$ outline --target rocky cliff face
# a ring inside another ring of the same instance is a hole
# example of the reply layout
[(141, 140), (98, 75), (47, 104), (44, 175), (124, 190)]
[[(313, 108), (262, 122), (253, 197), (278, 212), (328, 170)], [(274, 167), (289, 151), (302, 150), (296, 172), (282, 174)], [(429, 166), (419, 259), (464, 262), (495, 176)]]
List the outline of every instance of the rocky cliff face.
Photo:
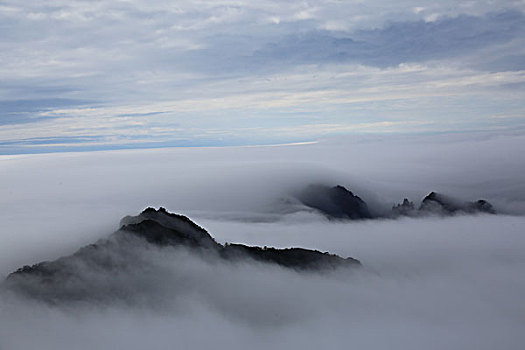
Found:
[[(171, 254), (177, 254), (177, 249), (182, 249), (194, 256), (209, 261), (222, 261), (234, 263), (247, 262), (278, 265), (299, 271), (309, 271), (361, 266), (358, 260), (312, 250), (297, 248), (280, 249), (255, 247), (238, 244), (229, 244), (223, 245), (216, 242), (207, 231), (184, 216), (170, 213), (163, 208), (158, 209), (148, 208), (138, 215), (125, 217), (121, 222), (121, 228), (109, 237), (79, 250), (72, 255), (55, 260), (21, 268), (9, 275), (4, 284), (10, 291), (53, 303), (59, 303), (65, 301), (82, 301), (88, 299), (105, 300), (109, 294), (111, 298), (124, 299), (130, 298), (135, 289), (143, 288), (147, 283), (140, 282), (140, 286), (133, 286), (138, 281), (147, 280), (160, 272), (145, 252), (153, 250)], [(126, 282), (118, 283), (124, 278)]]

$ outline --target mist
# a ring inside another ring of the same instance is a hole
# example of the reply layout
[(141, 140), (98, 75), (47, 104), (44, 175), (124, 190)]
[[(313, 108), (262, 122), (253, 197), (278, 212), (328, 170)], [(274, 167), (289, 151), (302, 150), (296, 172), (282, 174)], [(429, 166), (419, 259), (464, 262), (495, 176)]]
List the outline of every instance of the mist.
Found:
[[(19, 267), (68, 255), (118, 229), (118, 222), (124, 215), (135, 215), (147, 206), (161, 206), (190, 217), (221, 242), (278, 247), (299, 246), (357, 258), (364, 266), (359, 269), (304, 273), (254, 262), (230, 263), (204, 258), (183, 249), (161, 249), (136, 246), (128, 268), (117, 275), (91, 274), (93, 288), (117, 285), (130, 292), (126, 298), (102, 293), (106, 298), (51, 305), (4, 292), (0, 298), (0, 349), (129, 348), (203, 348), (213, 346), (236, 348), (309, 348), (353, 346), (369, 348), (438, 349), (522, 349), (524, 341), (525, 306), (521, 300), (525, 292), (525, 226), (524, 135), (487, 133), (425, 136), (365, 136), (325, 139), (316, 143), (260, 147), (186, 148), (13, 156), (2, 156), (0, 178), (5, 195), (0, 198), (1, 214), (0, 276), (4, 277)], [(312, 183), (343, 185), (365, 200), (374, 210), (382, 211), (406, 197), (418, 204), (429, 191), (438, 191), (463, 200), (485, 199), (492, 203), (499, 215), (464, 215), (334, 222), (294, 201), (293, 193)]]

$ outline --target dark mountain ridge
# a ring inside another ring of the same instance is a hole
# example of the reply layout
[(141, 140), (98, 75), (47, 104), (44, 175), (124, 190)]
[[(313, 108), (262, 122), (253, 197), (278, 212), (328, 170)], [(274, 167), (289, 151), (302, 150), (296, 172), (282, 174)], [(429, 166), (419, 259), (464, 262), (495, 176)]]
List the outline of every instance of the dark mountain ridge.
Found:
[(302, 204), (323, 214), (329, 219), (342, 220), (357, 220), (383, 218), (395, 218), (401, 216), (423, 216), (436, 214), (443, 216), (448, 216), (462, 213), (467, 214), (485, 213), (486, 214), (496, 214), (494, 207), (487, 201), (482, 199), (474, 201), (462, 201), (446, 195), (434, 192), (429, 193), (422, 201), (418, 209), (413, 203), (406, 198), (402, 202), (393, 206), (390, 212), (378, 214), (373, 214), (364, 200), (351, 191), (340, 185), (332, 187), (323, 185), (311, 185), (295, 196)]
[(162, 207), (157, 210), (153, 208), (147, 208), (137, 216), (128, 216), (121, 220), (121, 227), (109, 237), (82, 248), (72, 255), (55, 260), (22, 267), (8, 276), (4, 284), (8, 289), (20, 294), (53, 303), (59, 303), (65, 301), (81, 301), (89, 299), (105, 300), (108, 294), (115, 298), (128, 299), (133, 292), (133, 288), (124, 283), (119, 285), (118, 279), (126, 275), (150, 274), (153, 268), (143, 256), (142, 252), (152, 248), (162, 249), (167, 248), (186, 249), (194, 255), (203, 259), (235, 263), (244, 262), (254, 262), (277, 265), (298, 271), (308, 271), (331, 270), (344, 267), (356, 267), (361, 265), (357, 259), (346, 258), (320, 251), (300, 248), (281, 249), (251, 246), (240, 244), (218, 244), (207, 231), (183, 215), (169, 213)]
[(453, 214), (458, 212), (471, 213), (486, 213), (495, 214), (496, 212), (491, 204), (484, 200), (480, 200), (469, 202), (463, 202), (436, 192), (432, 192), (424, 198), (419, 209), (421, 211), (437, 211), (446, 214)]

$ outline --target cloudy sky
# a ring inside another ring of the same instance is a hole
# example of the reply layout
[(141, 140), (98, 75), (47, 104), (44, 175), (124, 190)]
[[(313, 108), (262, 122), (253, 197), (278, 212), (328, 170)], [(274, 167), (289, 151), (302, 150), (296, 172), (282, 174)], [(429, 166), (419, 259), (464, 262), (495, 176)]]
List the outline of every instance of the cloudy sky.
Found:
[(188, 1), (136, 0), (108, 1), (25, 1), (3, 0), (0, 4), (0, 154), (47, 152), (52, 151), (171, 146), (203, 146), (303, 142), (337, 134), (374, 133), (425, 133), (502, 130), (519, 130), (525, 128), (525, 2), (520, 0), (423, 2), (410, 0), (339, 1), (335, 0), (289, 1), (199, 0)]

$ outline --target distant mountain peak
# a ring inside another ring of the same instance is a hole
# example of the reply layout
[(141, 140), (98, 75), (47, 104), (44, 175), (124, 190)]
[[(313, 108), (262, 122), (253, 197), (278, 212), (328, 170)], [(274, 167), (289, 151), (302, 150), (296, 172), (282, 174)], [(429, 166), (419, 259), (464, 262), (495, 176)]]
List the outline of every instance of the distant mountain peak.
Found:
[(496, 214), (494, 207), (487, 201), (482, 199), (470, 202), (466, 201), (462, 201), (438, 192), (433, 191), (424, 197), (418, 209), (408, 198), (404, 198), (402, 203), (393, 205), (390, 212), (384, 212), (377, 214), (372, 214), (366, 202), (351, 191), (341, 185), (329, 186), (316, 184), (308, 186), (296, 195), (296, 198), (304, 205), (318, 211), (330, 219), (357, 220), (362, 219), (385, 218), (393, 218), (401, 216), (422, 216), (436, 214), (446, 216), (460, 213), (469, 214), (483, 213), (490, 214)]
[(443, 214), (468, 213), (472, 214), (477, 213), (482, 213), (495, 214), (496, 212), (492, 205), (485, 200), (478, 200), (470, 202), (461, 201), (437, 192), (430, 192), (423, 200), (419, 209), (422, 212), (434, 212)]
[(350, 219), (352, 220), (373, 218), (366, 203), (360, 197), (355, 195), (343, 186), (339, 185), (332, 187), (324, 185), (310, 185), (296, 197), (305, 205), (321, 212), (329, 218), (342, 219)]

